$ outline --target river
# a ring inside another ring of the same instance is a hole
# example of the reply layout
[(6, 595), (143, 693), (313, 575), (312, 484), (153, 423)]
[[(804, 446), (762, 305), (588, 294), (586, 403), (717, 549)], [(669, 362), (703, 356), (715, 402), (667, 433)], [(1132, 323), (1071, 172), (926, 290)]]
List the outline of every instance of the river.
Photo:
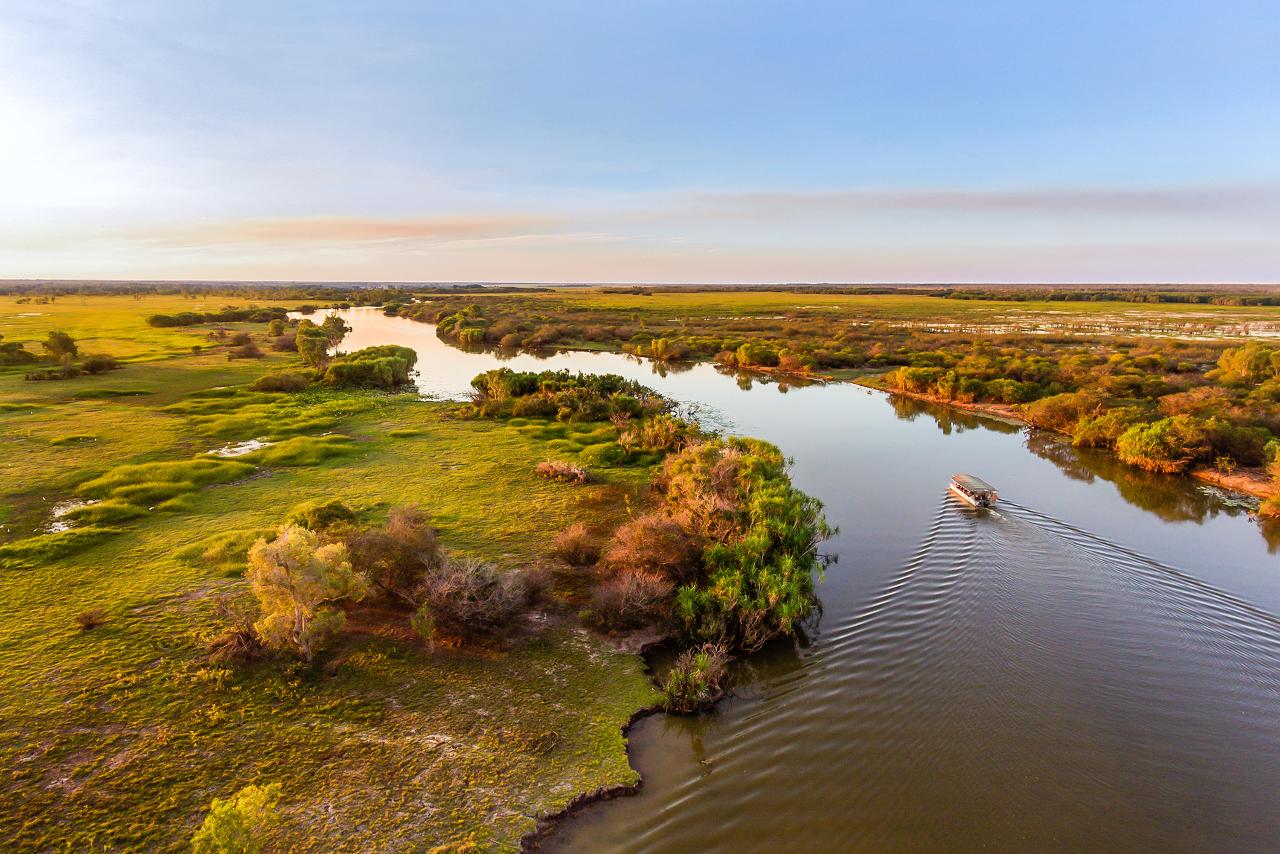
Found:
[[(1224, 495), (1188, 479), (1143, 474), (1097, 452), (1077, 452), (1058, 440), (961, 411), (891, 397), (849, 384), (794, 386), (724, 376), (708, 364), (668, 371), (618, 354), (567, 352), (546, 357), (463, 352), (442, 343), (431, 326), (356, 308), (340, 313), (353, 328), (341, 349), (396, 342), (418, 350), (418, 386), (427, 397), (461, 397), (473, 375), (494, 366), (620, 373), (703, 409), (710, 424), (776, 442), (793, 459), (796, 485), (822, 499), (839, 534), (823, 548), (837, 558), (818, 588), (824, 612), (808, 639), (774, 645), (737, 666), (733, 696), (703, 718), (645, 718), (632, 729), (633, 760), (646, 778), (641, 794), (592, 806), (567, 820), (544, 846), (556, 851), (1076, 850), (1275, 850), (1280, 841), (1280, 619), (1280, 545)], [(946, 496), (946, 481), (957, 470), (977, 474), (1001, 489), (1000, 508), (980, 514)]]

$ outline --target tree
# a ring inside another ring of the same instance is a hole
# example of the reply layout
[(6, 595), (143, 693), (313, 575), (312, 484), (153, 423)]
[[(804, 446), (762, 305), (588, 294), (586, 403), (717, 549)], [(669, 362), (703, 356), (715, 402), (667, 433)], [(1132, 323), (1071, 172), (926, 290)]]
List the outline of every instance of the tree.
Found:
[(62, 331), (54, 331), (48, 333), (46, 340), (42, 345), (45, 351), (54, 359), (60, 360), (66, 357), (75, 357), (78, 352), (76, 343), (70, 335)]
[(265, 786), (250, 785), (243, 788), (229, 798), (213, 800), (209, 813), (191, 841), (195, 854), (253, 854), (263, 848), (263, 832), (279, 822), (278, 803), (282, 791), (279, 783)]
[(346, 335), (351, 329), (340, 316), (336, 314), (329, 314), (324, 319), (319, 327), (326, 336), (331, 345), (336, 345), (341, 342)]
[(261, 537), (250, 550), (248, 575), (252, 590), (262, 609), (262, 617), (254, 626), (267, 645), (278, 648), (295, 648), (308, 662), (326, 639), (341, 628), (346, 616), (331, 605), (344, 600), (358, 600), (364, 597), (366, 589), (363, 577), (353, 571), (345, 544), (321, 545), (315, 533), (295, 525), (286, 525), (272, 543)]
[(324, 364), (328, 358), (328, 350), (330, 346), (330, 340), (324, 331), (309, 320), (303, 319), (299, 324), (295, 338), (297, 349), (304, 362), (314, 367)]

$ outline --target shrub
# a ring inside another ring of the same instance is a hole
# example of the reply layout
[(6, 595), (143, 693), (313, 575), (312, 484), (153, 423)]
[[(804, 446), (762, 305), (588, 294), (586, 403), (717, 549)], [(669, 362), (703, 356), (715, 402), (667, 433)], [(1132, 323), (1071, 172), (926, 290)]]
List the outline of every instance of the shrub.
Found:
[(518, 372), (503, 368), (485, 372), (473, 378), (472, 413), (492, 417), (553, 415), (562, 422), (603, 421), (619, 414), (630, 416), (654, 414), (669, 408), (669, 403), (647, 387), (614, 374), (572, 374), (568, 371)]
[(1025, 405), (1021, 411), (1026, 422), (1033, 427), (1063, 433), (1070, 432), (1082, 418), (1098, 416), (1102, 409), (1102, 401), (1100, 396), (1089, 392), (1070, 392), (1047, 397)]
[(593, 589), (586, 617), (593, 624), (606, 630), (625, 630), (665, 622), (669, 619), (674, 586), (670, 580), (658, 574), (641, 571), (622, 571), (603, 581)]
[(265, 786), (252, 785), (244, 787), (227, 799), (214, 799), (208, 814), (192, 839), (192, 847), (195, 854), (255, 854), (263, 849), (265, 832), (279, 822), (278, 804), (282, 790), (278, 783)]
[(228, 359), (243, 358), (249, 358), (253, 359), (262, 358), (263, 354), (255, 342), (250, 341), (242, 345), (234, 347), (228, 352)]
[[(21, 342), (0, 342), (0, 366), (8, 366), (30, 364), (37, 361), (37, 355), (25, 349)], [(0, 335), (1, 340), (4, 335)]]
[(1121, 435), (1144, 419), (1141, 411), (1132, 407), (1122, 407), (1107, 410), (1100, 415), (1083, 417), (1075, 426), (1072, 432), (1072, 444), (1078, 447), (1112, 447)]
[(676, 521), (661, 514), (652, 513), (639, 516), (618, 528), (606, 547), (603, 557), (603, 564), (612, 574), (646, 574), (679, 582), (695, 577), (699, 569), (699, 551), (696, 543)]
[(246, 609), (238, 606), (236, 600), (224, 599), (219, 602), (219, 610), (227, 625), (223, 631), (211, 639), (207, 646), (207, 652), (210, 662), (217, 663), (244, 664), (258, 657), (266, 648), (254, 625), (253, 615)]
[(722, 684), (725, 677), (730, 656), (726, 648), (720, 644), (708, 643), (699, 647), (686, 650), (677, 658), (668, 674), (663, 686), (663, 706), (667, 712), (679, 714), (693, 714), (711, 705), (724, 694)]
[(1260, 517), (1271, 519), (1280, 519), (1280, 497), (1273, 497), (1266, 500), (1260, 505), (1258, 513)]
[(823, 565), (816, 551), (818, 543), (832, 533), (823, 516), (821, 502), (793, 488), (780, 452), (774, 446), (756, 439), (716, 439), (689, 447), (666, 459), (661, 486), (666, 489), (669, 512), (713, 543), (702, 555), (704, 576), (684, 584), (676, 593), (676, 612), (688, 637), (754, 650), (775, 636), (790, 635), (814, 607), (813, 578)]
[(95, 375), (118, 369), (122, 367), (114, 357), (104, 354), (93, 354), (85, 357), (81, 364), (81, 369), (85, 372), (89, 374)]
[(391, 508), (386, 524), (354, 533), (346, 541), (353, 565), (373, 586), (414, 606), (419, 603), (412, 597), (428, 572), (439, 571), (445, 560), (436, 531), (423, 511), (410, 505)]
[(252, 336), (246, 332), (237, 332), (230, 337), (229, 342), (232, 346), (243, 346), (252, 343)]
[(548, 479), (569, 483), (584, 484), (590, 482), (590, 474), (585, 468), (563, 461), (543, 461), (536, 466), (535, 471), (538, 475)]
[(478, 558), (449, 558), (437, 569), (425, 575), (417, 592), (422, 605), (412, 625), (430, 642), (442, 637), (464, 640), (496, 636), (501, 630), (510, 625), (530, 602), (536, 592), (530, 578), (520, 572), (502, 572), (492, 564)]
[(54, 359), (61, 359), (65, 357), (75, 357), (78, 353), (78, 348), (73, 338), (65, 332), (56, 330), (49, 332), (42, 346), (47, 355)]
[(685, 445), (692, 431), (690, 425), (681, 420), (666, 414), (659, 414), (642, 422), (637, 426), (627, 426), (621, 433), (617, 441), (618, 445), (626, 451), (657, 451), (678, 450)]
[(1201, 422), (1191, 416), (1179, 415), (1146, 424), (1134, 425), (1116, 440), (1116, 454), (1122, 461), (1151, 471), (1170, 473), (1182, 472), (1193, 462), (1207, 456), (1212, 448), (1208, 434)]
[(295, 506), (286, 519), (286, 524), (295, 525), (317, 532), (325, 531), (337, 525), (349, 524), (355, 521), (356, 515), (347, 505), (337, 499), (316, 499)]
[(273, 337), (270, 345), (273, 350), (279, 352), (296, 352), (299, 350), (295, 334), (285, 334)]
[(255, 380), (250, 386), (250, 390), (265, 392), (294, 392), (303, 390), (309, 387), (312, 381), (310, 375), (292, 370), (264, 375)]
[(78, 626), (84, 631), (88, 631), (98, 627), (105, 623), (107, 616), (105, 611), (100, 608), (95, 608), (80, 612), (75, 619)]
[(576, 567), (594, 564), (600, 558), (601, 546), (598, 540), (590, 534), (585, 524), (580, 521), (569, 526), (557, 534), (553, 542), (553, 553), (570, 565)]
[(295, 649), (309, 663), (327, 638), (341, 628), (346, 616), (333, 606), (345, 600), (358, 600), (365, 595), (364, 579), (352, 570), (345, 544), (321, 545), (314, 533), (298, 526), (286, 525), (272, 542), (260, 538), (249, 551), (249, 577), (251, 588), (260, 605), (262, 616), (254, 625), (264, 643), (271, 647)]
[(416, 363), (417, 355), (413, 349), (396, 345), (385, 345), (366, 348), (343, 356), (328, 367), (322, 380), (326, 385), (351, 388), (392, 388), (409, 382), (411, 370)]

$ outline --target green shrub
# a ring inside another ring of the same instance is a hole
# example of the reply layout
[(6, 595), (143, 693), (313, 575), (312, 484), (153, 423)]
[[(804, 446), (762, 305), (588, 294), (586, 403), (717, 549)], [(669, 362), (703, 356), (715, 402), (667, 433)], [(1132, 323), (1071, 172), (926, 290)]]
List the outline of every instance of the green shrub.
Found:
[(291, 510), (286, 519), (286, 524), (300, 526), (316, 532), (325, 531), (334, 525), (354, 522), (357, 517), (354, 511), (338, 499), (316, 499), (298, 504)]
[(668, 713), (683, 714), (692, 714), (709, 706), (723, 695), (722, 683), (725, 677), (730, 656), (726, 648), (720, 644), (708, 643), (699, 647), (686, 650), (676, 660), (668, 673), (663, 686), (663, 707)]
[(312, 380), (308, 374), (296, 371), (284, 371), (261, 376), (249, 386), (253, 391), (272, 392), (294, 392), (303, 390), (311, 386)]
[(1206, 458), (1212, 450), (1209, 434), (1202, 422), (1192, 416), (1180, 415), (1145, 424), (1138, 424), (1129, 429), (1116, 440), (1116, 454), (1122, 461), (1151, 471), (1174, 473), (1182, 472), (1195, 461)]
[(341, 357), (330, 365), (324, 375), (323, 382), (328, 386), (354, 388), (379, 388), (388, 389), (407, 384), (410, 378), (410, 372), (416, 363), (417, 355), (413, 349), (394, 345), (385, 345), (363, 349)]
[(280, 821), (278, 807), (281, 791), (279, 783), (265, 786), (252, 785), (244, 787), (227, 799), (214, 799), (208, 814), (192, 839), (192, 848), (195, 854), (256, 854), (263, 849), (265, 833)]
[(94, 375), (104, 373), (108, 371), (120, 369), (122, 366), (114, 357), (104, 354), (93, 354), (85, 357), (81, 364), (81, 368), (84, 372)]
[(821, 502), (793, 488), (782, 455), (774, 445), (755, 439), (729, 438), (694, 444), (667, 458), (659, 486), (665, 490), (668, 511), (711, 544), (702, 554), (704, 578), (681, 586), (676, 595), (676, 612), (688, 637), (754, 650), (775, 636), (794, 634), (799, 623), (808, 616), (814, 605), (813, 579), (823, 566), (816, 549), (819, 542), (833, 533), (823, 517)]

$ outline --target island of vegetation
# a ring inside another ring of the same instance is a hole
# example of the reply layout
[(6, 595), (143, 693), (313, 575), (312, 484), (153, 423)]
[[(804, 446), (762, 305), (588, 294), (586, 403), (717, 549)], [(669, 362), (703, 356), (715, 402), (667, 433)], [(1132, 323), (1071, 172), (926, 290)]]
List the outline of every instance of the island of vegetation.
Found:
[[(408, 392), (415, 351), (389, 344), (332, 355), (349, 330), (320, 304), (392, 301), (387, 293), (333, 294), (320, 289), (306, 293), (21, 293), (5, 298), (0, 393), (4, 472), (0, 510), (0, 600), (10, 615), (0, 636), (0, 688), (9, 699), (0, 727), (0, 834), (18, 848), (254, 850), (412, 849), (513, 851), (549, 817), (585, 795), (635, 786), (623, 729), (641, 711), (699, 712), (723, 694), (728, 660), (802, 631), (815, 611), (820, 542), (829, 534), (819, 502), (793, 488), (780, 450), (762, 441), (709, 433), (645, 386), (618, 377), (494, 370), (476, 377), (467, 402), (430, 402)], [(656, 683), (636, 650), (658, 641), (678, 654)], [(106, 354), (112, 368), (93, 370), (85, 353)]]

